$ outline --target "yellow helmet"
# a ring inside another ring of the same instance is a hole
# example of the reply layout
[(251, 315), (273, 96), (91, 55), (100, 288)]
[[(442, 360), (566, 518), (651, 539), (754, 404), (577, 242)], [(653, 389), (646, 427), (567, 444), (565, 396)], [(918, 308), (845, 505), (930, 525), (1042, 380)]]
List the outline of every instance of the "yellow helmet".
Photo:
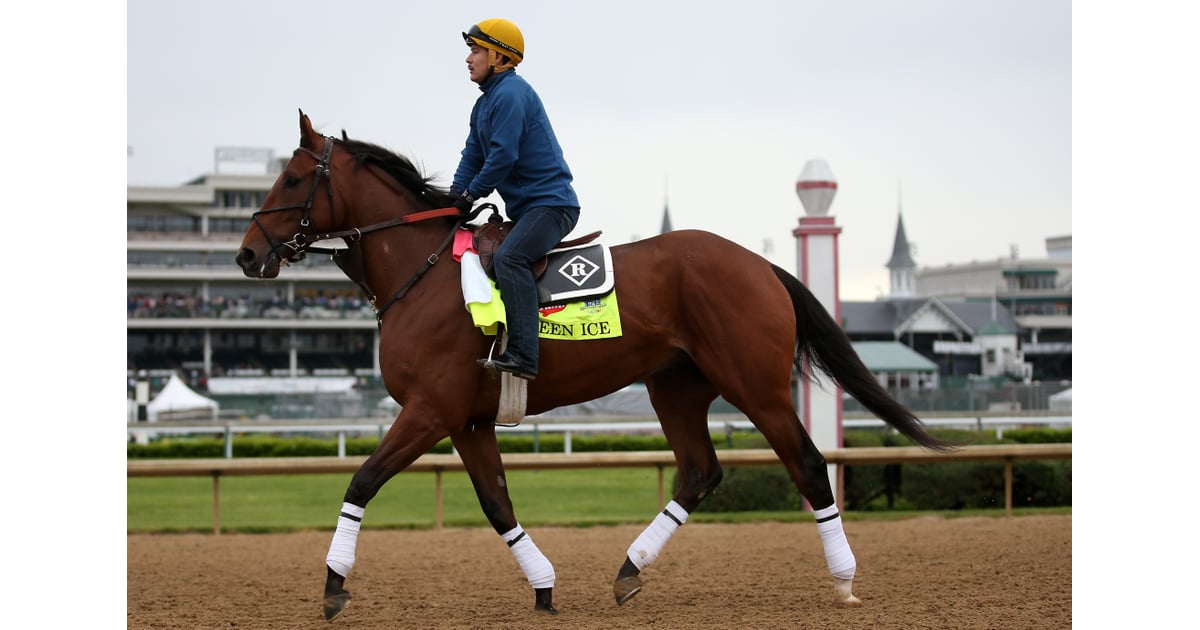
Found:
[(482, 21), (471, 27), (469, 31), (462, 34), (464, 39), (468, 44), (473, 43), (502, 55), (508, 56), (511, 60), (509, 66), (515, 66), (523, 60), (524, 48), (524, 42), (522, 33), (514, 23), (508, 20), (499, 18), (490, 18)]

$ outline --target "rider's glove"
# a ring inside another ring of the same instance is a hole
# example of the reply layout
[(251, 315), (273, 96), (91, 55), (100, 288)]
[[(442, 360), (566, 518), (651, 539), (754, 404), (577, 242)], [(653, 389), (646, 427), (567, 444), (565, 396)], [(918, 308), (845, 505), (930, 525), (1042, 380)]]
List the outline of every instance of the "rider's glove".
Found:
[(460, 212), (465, 214), (471, 212), (475, 199), (469, 191), (464, 191), (461, 195), (454, 200), (451, 205), (459, 210)]

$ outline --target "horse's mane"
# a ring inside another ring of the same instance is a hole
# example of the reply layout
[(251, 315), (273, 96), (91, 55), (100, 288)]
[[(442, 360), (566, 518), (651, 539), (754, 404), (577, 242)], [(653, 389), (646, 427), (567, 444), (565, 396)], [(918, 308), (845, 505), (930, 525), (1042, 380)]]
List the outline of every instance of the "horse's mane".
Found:
[(343, 131), (343, 138), (335, 141), (348, 151), (359, 167), (369, 162), (375, 164), (390, 175), (419, 198), (425, 200), (433, 207), (448, 207), (453, 199), (448, 190), (431, 184), (435, 177), (427, 177), (407, 158), (373, 143), (348, 138)]

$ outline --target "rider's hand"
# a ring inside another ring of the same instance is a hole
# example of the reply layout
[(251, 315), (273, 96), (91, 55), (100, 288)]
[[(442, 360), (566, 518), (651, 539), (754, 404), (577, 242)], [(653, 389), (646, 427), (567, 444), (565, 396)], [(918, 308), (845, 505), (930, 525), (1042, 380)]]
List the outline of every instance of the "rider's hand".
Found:
[(464, 192), (454, 200), (451, 205), (459, 210), (460, 212), (465, 214), (472, 211), (474, 199), (469, 192)]

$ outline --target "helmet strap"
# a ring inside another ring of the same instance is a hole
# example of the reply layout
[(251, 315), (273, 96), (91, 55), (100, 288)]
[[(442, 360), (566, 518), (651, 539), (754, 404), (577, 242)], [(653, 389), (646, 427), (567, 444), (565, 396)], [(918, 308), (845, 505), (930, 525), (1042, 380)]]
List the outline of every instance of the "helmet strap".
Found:
[(489, 49), (489, 79), (492, 74), (506, 71), (516, 66), (516, 64), (512, 63), (512, 59), (506, 55), (500, 53)]

